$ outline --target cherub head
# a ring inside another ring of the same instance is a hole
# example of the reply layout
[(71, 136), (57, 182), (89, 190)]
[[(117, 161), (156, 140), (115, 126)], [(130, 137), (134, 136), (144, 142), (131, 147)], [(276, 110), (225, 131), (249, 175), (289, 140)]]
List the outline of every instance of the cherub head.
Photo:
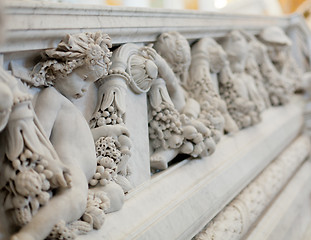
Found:
[(282, 62), (286, 61), (288, 57), (288, 53), (290, 49), (291, 43), (291, 41), (280, 27), (273, 26), (271, 27), (266, 28), (259, 34), (259, 38), (267, 47), (268, 52), (270, 59), (274, 62)]
[(224, 67), (226, 65), (227, 59), (227, 55), (225, 51), (223, 49), (214, 39), (210, 38), (205, 38), (205, 40), (207, 44), (208, 59), (210, 64), (210, 69), (212, 73), (217, 73), (221, 71)]
[(234, 72), (238, 71), (236, 72), (244, 71), (246, 60), (248, 55), (248, 51), (249, 49), (248, 44), (245, 38), (241, 33), (241, 32), (237, 30), (234, 30), (229, 33), (228, 33), (226, 37), (222, 43), (223, 48), (227, 54), (231, 67)]
[(244, 37), (248, 43), (249, 47), (249, 52), (252, 57), (254, 57), (257, 63), (258, 64), (262, 64), (263, 61), (267, 53), (267, 47), (261, 42), (253, 35), (245, 31), (240, 31), (240, 32)]
[(191, 61), (191, 50), (187, 39), (177, 32), (170, 32), (168, 33), (164, 33), (160, 35), (155, 44), (154, 47), (159, 54), (165, 59), (175, 74), (180, 80), (182, 84), (186, 84), (188, 76), (188, 72)]
[(83, 33), (72, 35), (67, 35), (64, 40), (61, 41), (55, 49), (47, 50), (44, 53), (44, 61), (36, 65), (32, 73), (32, 77), (34, 81), (34, 86), (53, 86), (61, 93), (65, 96), (70, 99), (78, 98), (82, 97), (87, 90), (90, 84), (108, 74), (108, 71), (111, 64), (110, 61), (111, 53), (109, 49), (111, 46), (111, 40), (109, 36), (100, 32), (94, 33)]

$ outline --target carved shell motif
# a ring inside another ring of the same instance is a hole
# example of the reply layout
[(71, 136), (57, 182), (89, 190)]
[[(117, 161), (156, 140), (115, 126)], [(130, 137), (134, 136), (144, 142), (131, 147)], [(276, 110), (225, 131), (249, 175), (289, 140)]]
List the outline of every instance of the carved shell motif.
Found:
[(129, 66), (128, 71), (133, 81), (129, 82), (133, 90), (137, 93), (139, 93), (148, 92), (152, 84), (153, 80), (157, 78), (158, 72), (157, 66), (150, 60), (140, 55), (132, 55), (129, 60)]

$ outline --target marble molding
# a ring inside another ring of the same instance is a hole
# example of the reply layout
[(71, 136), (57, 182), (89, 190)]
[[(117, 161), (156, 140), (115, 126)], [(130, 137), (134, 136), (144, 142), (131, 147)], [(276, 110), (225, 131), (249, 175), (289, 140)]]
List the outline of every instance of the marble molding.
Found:
[[(302, 136), (297, 139), (279, 156), (255, 179), (231, 202), (211, 221), (205, 229), (194, 238), (198, 240), (219, 239), (223, 240), (228, 239), (242, 239), (252, 226), (258, 219), (263, 212), (269, 205), (280, 191), (301, 165), (304, 160), (310, 155), (310, 141), (308, 137)], [(266, 239), (266, 235), (261, 237)], [(255, 239), (251, 237), (248, 239)]]
[(265, 213), (259, 220), (257, 225), (252, 228), (245, 236), (245, 239), (250, 240), (265, 239), (270, 240), (280, 238), (287, 240), (294, 239), (301, 239), (305, 240), (310, 239), (310, 219), (311, 219), (309, 182), (310, 180), (310, 161), (308, 160), (300, 167), (290, 181), (285, 187), (283, 191), (278, 195), (269, 208), (267, 208)]

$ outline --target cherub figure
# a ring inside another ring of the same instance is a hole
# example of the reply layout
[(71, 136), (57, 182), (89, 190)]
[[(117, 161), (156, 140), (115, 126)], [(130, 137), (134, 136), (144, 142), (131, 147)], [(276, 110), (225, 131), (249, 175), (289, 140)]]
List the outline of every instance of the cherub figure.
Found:
[(189, 75), (189, 69), (191, 62), (191, 50), (188, 42), (182, 35), (177, 32), (171, 32), (167, 33), (164, 33), (160, 35), (155, 43), (154, 47), (159, 55), (152, 56), (159, 70), (159, 76), (163, 78), (166, 82), (168, 93), (174, 105), (179, 112), (187, 117), (184, 122), (184, 125), (192, 125), (202, 136), (204, 140), (205, 148), (203, 152), (207, 150), (207, 154), (212, 154), (215, 150), (216, 145), (214, 139), (213, 139), (211, 130), (198, 119), (201, 109), (200, 104), (187, 93), (187, 83)]
[(266, 50), (265, 46), (256, 39), (255, 36), (243, 31), (241, 31), (241, 32), (247, 41), (249, 49), (249, 53), (247, 57), (245, 69), (246, 73), (251, 76), (254, 80), (259, 93), (264, 101), (264, 109), (269, 108), (271, 105), (268, 92), (265, 86), (265, 80), (262, 75), (260, 70), (260, 66), (264, 61), (265, 56), (266, 58)]
[[(152, 59), (156, 66), (159, 74), (158, 79), (154, 81), (148, 94), (150, 103), (149, 129), (152, 146), (154, 151), (151, 157), (151, 166), (162, 169), (167, 168), (167, 163), (180, 153), (188, 154), (193, 157), (203, 156), (214, 153), (215, 147), (215, 143), (212, 137), (211, 130), (198, 120), (198, 116), (200, 112), (200, 104), (195, 100), (187, 96), (188, 94), (182, 86), (181, 80), (187, 79), (189, 66), (190, 48), (188, 42), (179, 33), (165, 33), (160, 36), (155, 44), (155, 49), (160, 50), (164, 57), (160, 56), (155, 50), (149, 47), (145, 49), (148, 58)], [(174, 68), (171, 64), (174, 59), (179, 60), (174, 62)], [(171, 54), (165, 52), (170, 50)], [(163, 59), (168, 55), (167, 59)], [(185, 50), (183, 46), (187, 47)]]
[(249, 53), (248, 54), (249, 47), (247, 42), (244, 36), (238, 31), (231, 31), (222, 43), (222, 45), (228, 56), (228, 59), (230, 63), (230, 67), (233, 73), (238, 80), (237, 81), (241, 93), (243, 93), (243, 96), (254, 102), (256, 106), (259, 113), (265, 109), (265, 103), (258, 90), (256, 84), (254, 80), (250, 75), (245, 72), (246, 64)]
[[(245, 72), (246, 63), (248, 52), (248, 45), (245, 39), (239, 31), (232, 31), (227, 36), (222, 43), (223, 48), (227, 54), (230, 65), (225, 67), (220, 74), (220, 80), (221, 84), (220, 91), (228, 106), (228, 109), (231, 115), (237, 123), (240, 128), (247, 127), (255, 124), (260, 121), (260, 114), (265, 107), (265, 103), (258, 91), (254, 79)], [(233, 84), (232, 87), (227, 84)], [(229, 96), (233, 94), (237, 96)], [(235, 88), (230, 90), (231, 87)], [(228, 82), (229, 79), (231, 83)]]
[(283, 77), (283, 81), (288, 90), (289, 94), (299, 89), (302, 89), (303, 82), (303, 73), (290, 53), (291, 45), (291, 41), (285, 33), (280, 27), (273, 26), (264, 29), (259, 35), (259, 39), (266, 45), (268, 54), (271, 60), (275, 67), (282, 76)]
[[(96, 170), (97, 163), (95, 152), (93, 136), (85, 119), (81, 113), (73, 104), (71, 100), (83, 97), (89, 86), (97, 80), (108, 73), (109, 62), (111, 41), (108, 35), (99, 32), (95, 33), (84, 33), (73, 35), (67, 35), (65, 39), (54, 49), (44, 51), (46, 60), (36, 66), (33, 76), (35, 82), (43, 84), (48, 87), (43, 89), (38, 95), (36, 100), (35, 109), (38, 119), (42, 124), (43, 130), (50, 140), (62, 163), (70, 169), (71, 173), (71, 188), (59, 188), (55, 194), (45, 206), (40, 208), (28, 223), (20, 229), (20, 231), (13, 236), (11, 240), (36, 240), (43, 239), (51, 233), (54, 237), (63, 237), (56, 234), (54, 228), (63, 222), (68, 223), (72, 222), (78, 219), (83, 215), (83, 219), (97, 228), (102, 224), (104, 208), (107, 207), (106, 198), (102, 196), (97, 192), (91, 196), (89, 192), (88, 185)], [(94, 207), (89, 206), (89, 200), (94, 202), (94, 199), (98, 199), (96, 203), (102, 208), (102, 212), (94, 210)], [(89, 211), (85, 212), (88, 204)]]
[(226, 54), (219, 44), (213, 38), (203, 38), (193, 45), (191, 50), (192, 56), (192, 60), (189, 72), (191, 73), (187, 85), (187, 87), (193, 98), (200, 102), (201, 110), (199, 117), (202, 122), (212, 130), (214, 140), (217, 142), (224, 131), (229, 132), (234, 132), (238, 131), (238, 127), (228, 112), (226, 104), (221, 98), (219, 92), (218, 76), (217, 75), (225, 65), (227, 58)]
[[(132, 82), (136, 84), (135, 89), (143, 89), (147, 92), (148, 100), (148, 109), (149, 135), (151, 151), (150, 162), (151, 167), (155, 169), (165, 169), (168, 167), (168, 163), (176, 157), (179, 153), (188, 154), (196, 158), (205, 148), (202, 135), (197, 129), (186, 122), (187, 118), (184, 114), (180, 114), (175, 107), (168, 93), (166, 83), (163, 79), (158, 76), (158, 68), (156, 64), (159, 64), (158, 60), (164, 61), (156, 52), (155, 50), (148, 46), (140, 48), (136, 50), (136, 54), (131, 57), (128, 66), (128, 70), (131, 74)], [(171, 71), (171, 76), (175, 76), (174, 75)], [(135, 46), (131, 46), (132, 50)]]
[(13, 227), (19, 227), (28, 223), (41, 207), (43, 208), (49, 201), (51, 192), (57, 189), (66, 189), (70, 185), (71, 179), (69, 171), (65, 164), (61, 162), (49, 140), (43, 130), (33, 110), (31, 101), (32, 96), (19, 90), (17, 80), (1, 69), (1, 98), (6, 98), (1, 103), (1, 115), (0, 119), (1, 125), (0, 130), (4, 129), (0, 136), (1, 147), (0, 152), (0, 163), (1, 167), (0, 182), (0, 193), (1, 205), (7, 217), (6, 222), (9, 223), (8, 229), (13, 230)]
[(288, 91), (286, 88), (284, 81), (282, 77), (275, 68), (270, 59), (267, 52), (267, 47), (253, 36), (245, 32), (242, 32), (248, 42), (250, 50), (247, 60), (246, 65), (246, 72), (254, 78), (257, 88), (264, 100), (267, 109), (271, 105), (275, 106), (279, 105), (284, 104), (288, 101)]

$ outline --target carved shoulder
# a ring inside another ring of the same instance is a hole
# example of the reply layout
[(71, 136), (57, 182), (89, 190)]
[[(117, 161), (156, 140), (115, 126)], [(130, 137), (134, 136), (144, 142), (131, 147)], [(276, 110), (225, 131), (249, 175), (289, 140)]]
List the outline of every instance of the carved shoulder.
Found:
[(42, 90), (39, 94), (36, 101), (35, 110), (36, 114), (46, 133), (49, 138), (56, 118), (59, 111), (61, 109), (65, 99), (65, 97), (63, 96), (53, 88), (49, 87)]

